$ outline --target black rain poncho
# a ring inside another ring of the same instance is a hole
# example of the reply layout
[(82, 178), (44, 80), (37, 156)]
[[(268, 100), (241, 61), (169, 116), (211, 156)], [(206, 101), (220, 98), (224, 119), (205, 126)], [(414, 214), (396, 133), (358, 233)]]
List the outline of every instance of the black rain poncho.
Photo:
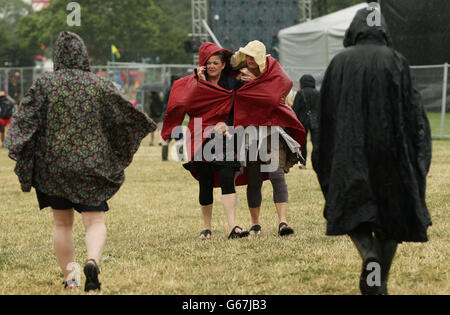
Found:
[(319, 135), (314, 144), (312, 159), (326, 202), (324, 215), (327, 220), (327, 235), (340, 235), (347, 234), (363, 223), (369, 223), (386, 238), (400, 242), (404, 241), (423, 242), (427, 241), (427, 227), (432, 224), (425, 200), (426, 178), (430, 166), (432, 146), (430, 127), (421, 102), (420, 96), (413, 86), (408, 62), (403, 56), (390, 47), (390, 41), (384, 26), (370, 27), (367, 22), (368, 10), (363, 9), (358, 12), (346, 34), (344, 45), (347, 48), (334, 58), (328, 68), (322, 85), (319, 127)]

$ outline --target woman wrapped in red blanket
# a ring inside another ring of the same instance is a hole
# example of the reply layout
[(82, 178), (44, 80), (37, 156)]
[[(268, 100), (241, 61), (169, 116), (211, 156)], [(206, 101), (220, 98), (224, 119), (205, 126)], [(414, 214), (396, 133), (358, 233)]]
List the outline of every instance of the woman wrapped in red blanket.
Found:
[[(186, 114), (190, 117), (186, 138), (188, 145), (188, 163), (183, 166), (199, 181), (199, 199), (203, 215), (205, 228), (200, 235), (200, 239), (211, 239), (211, 220), (213, 204), (213, 188), (220, 185), (222, 192), (222, 202), (227, 217), (230, 239), (246, 237), (249, 233), (236, 225), (236, 201), (235, 178), (242, 166), (233, 153), (234, 145), (228, 151), (212, 150), (203, 154), (214, 140), (223, 140), (227, 130), (227, 126), (233, 126), (233, 119), (232, 112), (234, 91), (237, 81), (231, 77), (230, 52), (211, 43), (204, 43), (199, 50), (199, 66), (195, 74), (176, 81), (173, 85), (161, 135), (164, 140), (177, 137), (174, 133), (182, 123)], [(225, 155), (232, 158), (225, 159)], [(223, 145), (218, 149), (223, 149)]]
[(252, 220), (252, 227), (249, 232), (258, 235), (261, 231), (259, 217), (262, 198), (261, 191), (263, 179), (263, 173), (268, 174), (274, 190), (273, 194), (279, 220), (279, 236), (291, 235), (295, 232), (287, 223), (288, 191), (284, 175), (293, 166), (302, 159), (299, 149), (305, 144), (305, 130), (293, 111), (285, 102), (286, 97), (292, 88), (293, 83), (275, 59), (270, 56), (266, 55), (266, 48), (264, 44), (258, 41), (252, 41), (245, 47), (240, 49), (232, 58), (231, 62), (234, 69), (239, 69), (241, 73), (241, 80), (246, 84), (236, 92), (235, 105), (235, 126), (255, 126), (258, 130), (258, 134), (253, 140), (260, 147), (267, 137), (263, 134), (270, 134), (271, 158), (269, 167), (263, 164), (262, 158), (256, 159), (252, 154), (248, 155), (247, 171), (248, 179), (247, 194), (248, 204)]

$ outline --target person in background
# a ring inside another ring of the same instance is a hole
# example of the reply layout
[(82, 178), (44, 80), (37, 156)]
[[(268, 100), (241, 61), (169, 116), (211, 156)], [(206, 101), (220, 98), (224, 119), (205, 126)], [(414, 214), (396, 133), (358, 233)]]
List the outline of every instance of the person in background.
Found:
[(16, 104), (15, 100), (8, 96), (6, 92), (4, 91), (0, 91), (0, 137), (2, 145), (3, 148), (4, 146), (5, 137), (8, 131), (14, 111), (15, 105)]
[(426, 203), (426, 181), (430, 166), (432, 149), (430, 126), (420, 96), (414, 85), (408, 61), (391, 47), (391, 41), (380, 11), (381, 25), (369, 26), (367, 22), (372, 10), (364, 8), (357, 12), (344, 38), (344, 50), (331, 61), (322, 84), (317, 135), (313, 140), (312, 162), (326, 201), (324, 215), (327, 221), (327, 236), (349, 235), (362, 259), (362, 270), (358, 281), (362, 295), (388, 295), (388, 277), (398, 244), (404, 242), (428, 242), (427, 229), (432, 223)]
[[(317, 109), (319, 105), (320, 96), (320, 92), (316, 90), (316, 82), (313, 76), (308, 74), (303, 76), (300, 80), (300, 86), (301, 90), (297, 92), (294, 102), (293, 109), (297, 116), (297, 117), (304, 127), (306, 132), (306, 138), (308, 135), (308, 131), (310, 131), (312, 138), (316, 125), (317, 127), (317, 115), (318, 117)], [(307, 140), (303, 147), (301, 152), (304, 159), (304, 164), (299, 163), (299, 169), (306, 169), (307, 155)]]
[[(181, 78), (181, 77), (176, 75), (172, 75), (171, 78), (171, 83), (170, 85), (165, 92), (164, 96), (164, 100), (163, 105), (164, 103), (162, 118), (163, 121), (166, 114), (167, 108), (169, 102), (171, 89), (175, 81)], [(182, 129), (182, 125), (178, 127), (180, 128), (176, 133), (180, 135), (174, 139), (176, 142), (176, 146), (177, 154), (181, 157), (183, 157), (179, 160), (184, 160), (183, 143), (183, 138), (184, 140)], [(169, 143), (166, 142), (162, 140), (161, 144), (162, 146), (162, 159), (163, 161), (167, 161), (168, 159)]]
[(109, 210), (107, 202), (119, 190), (125, 179), (124, 170), (131, 162), (143, 138), (156, 128), (156, 124), (126, 100), (122, 96), (112, 83), (97, 76), (90, 70), (87, 49), (82, 39), (75, 33), (64, 31), (59, 34), (54, 50), (54, 72), (45, 73), (35, 81), (25, 96), (12, 120), (11, 127), (4, 143), (9, 152), (9, 157), (16, 161), (15, 171), (19, 179), (23, 192), (30, 192), (34, 186), (40, 209), (51, 207), (54, 221), (53, 244), (57, 259), (64, 277), (64, 288), (70, 289), (80, 286), (76, 279), (71, 278), (71, 270), (67, 269), (74, 257), (74, 243), (72, 231), (74, 220), (74, 210), (80, 213), (86, 231), (85, 238), (88, 258), (84, 267), (84, 273), (86, 277), (85, 291), (100, 290), (99, 273), (99, 263), (106, 240), (105, 212)]
[[(151, 91), (146, 93), (146, 100), (147, 102), (146, 111), (148, 115), (151, 119), (157, 123), (157, 131), (151, 132), (150, 137), (150, 146), (155, 146), (155, 133), (158, 133), (158, 130), (161, 130), (162, 126), (162, 121), (163, 109), (164, 105), (159, 92)], [(161, 142), (158, 143), (161, 144)]]

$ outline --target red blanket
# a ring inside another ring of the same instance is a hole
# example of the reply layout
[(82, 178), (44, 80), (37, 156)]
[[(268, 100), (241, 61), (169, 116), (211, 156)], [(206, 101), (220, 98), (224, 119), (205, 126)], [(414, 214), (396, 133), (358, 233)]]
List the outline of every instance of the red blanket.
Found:
[(302, 146), (305, 144), (306, 137), (306, 133), (304, 128), (298, 120), (296, 115), (292, 108), (285, 104), (280, 104), (281, 98), (287, 96), (294, 85), (288, 76), (275, 59), (269, 56), (267, 60), (265, 72), (253, 81), (246, 84), (236, 92), (234, 122), (235, 126), (278, 126), (286, 128), (292, 137)]
[[(200, 80), (194, 75), (186, 77), (175, 82), (172, 88), (161, 135), (164, 140), (171, 138), (172, 130), (181, 125), (186, 114), (191, 118), (188, 127), (189, 132), (187, 136), (188, 152), (188, 160), (193, 161), (195, 154), (199, 153), (208, 134), (204, 134), (207, 128), (227, 120), (234, 102), (234, 126), (278, 126), (286, 128), (291, 135), (302, 147), (305, 142), (305, 130), (292, 109), (287, 105), (280, 104), (280, 99), (288, 94), (293, 85), (292, 82), (276, 60), (269, 56), (266, 71), (254, 81), (246, 84), (236, 92), (227, 90)], [(248, 182), (246, 176), (241, 176), (236, 180), (236, 185), (244, 185)], [(201, 118), (201, 128), (194, 128), (194, 121)]]
[[(173, 129), (181, 125), (187, 113), (190, 118), (188, 126), (189, 134), (187, 135), (188, 147), (188, 158), (190, 162), (194, 159), (194, 153), (198, 153), (209, 134), (204, 134), (207, 128), (215, 126), (218, 122), (225, 122), (229, 117), (232, 108), (233, 96), (233, 92), (200, 80), (194, 75), (175, 81), (172, 88), (161, 135), (164, 140), (171, 138), (171, 134)], [(201, 119), (201, 128), (194, 128), (195, 119)]]

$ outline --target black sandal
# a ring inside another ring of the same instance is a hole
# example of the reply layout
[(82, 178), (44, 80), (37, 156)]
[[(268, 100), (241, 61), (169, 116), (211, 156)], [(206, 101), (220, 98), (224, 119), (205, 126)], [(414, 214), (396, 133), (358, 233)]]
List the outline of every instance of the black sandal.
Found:
[[(229, 233), (228, 239), (234, 239), (247, 237), (251, 234), (247, 231), (244, 231), (241, 227), (237, 226), (235, 226), (230, 234)], [(243, 232), (237, 234), (236, 229), (240, 229)]]
[[(294, 230), (290, 227), (289, 227), (287, 223), (283, 222), (281, 224), (280, 222), (278, 233), (279, 236), (286, 236), (294, 234)], [(286, 228), (283, 228), (284, 227)]]
[[(205, 229), (207, 230), (204, 230), (200, 233), (201, 234), (199, 235), (204, 237), (199, 239), (205, 240), (209, 240), (211, 237), (211, 230)], [(208, 237), (209, 235), (209, 239)]]
[(261, 232), (261, 226), (259, 225), (253, 225), (250, 230), (249, 232), (254, 232), (253, 235), (259, 235)]
[(86, 277), (85, 289), (85, 293), (86, 292), (93, 290), (101, 290), (101, 284), (98, 279), (98, 276), (100, 273), (99, 267), (94, 259), (89, 259), (86, 263), (84, 267), (84, 273)]

